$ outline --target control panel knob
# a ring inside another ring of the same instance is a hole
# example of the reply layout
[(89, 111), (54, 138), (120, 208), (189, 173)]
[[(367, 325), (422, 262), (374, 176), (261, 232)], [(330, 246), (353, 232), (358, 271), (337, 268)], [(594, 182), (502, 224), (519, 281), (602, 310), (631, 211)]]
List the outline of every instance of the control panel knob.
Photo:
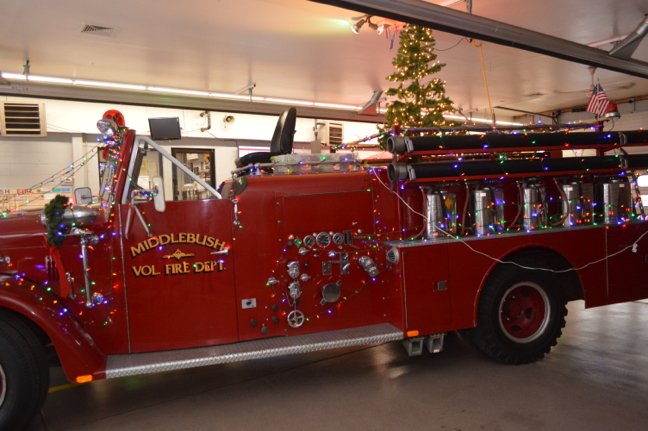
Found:
[(295, 309), (290, 312), (287, 316), (287, 321), (288, 325), (292, 328), (298, 328), (302, 326), (305, 321), (305, 316), (303, 312), (299, 310)]

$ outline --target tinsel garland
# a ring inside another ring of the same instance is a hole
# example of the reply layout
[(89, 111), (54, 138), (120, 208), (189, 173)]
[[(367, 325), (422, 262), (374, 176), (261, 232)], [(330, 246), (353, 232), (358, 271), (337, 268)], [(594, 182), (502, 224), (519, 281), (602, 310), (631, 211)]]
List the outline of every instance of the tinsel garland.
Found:
[(44, 207), (45, 222), (47, 237), (47, 241), (50, 246), (59, 247), (62, 245), (65, 238), (64, 234), (66, 228), (62, 221), (64, 212), (69, 202), (69, 198), (62, 195), (57, 195)]

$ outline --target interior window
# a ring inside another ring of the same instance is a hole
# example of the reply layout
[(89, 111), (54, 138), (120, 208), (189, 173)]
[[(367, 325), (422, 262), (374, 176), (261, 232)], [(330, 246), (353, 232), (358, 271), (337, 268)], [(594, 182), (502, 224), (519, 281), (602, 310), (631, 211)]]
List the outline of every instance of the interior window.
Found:
[(193, 178), (194, 176), (213, 187), (215, 181), (213, 149), (192, 149), (172, 150), (173, 154), (193, 175), (188, 174), (172, 164), (171, 160), (150, 146), (142, 145), (138, 150), (137, 157), (134, 164), (128, 190), (153, 190), (152, 178), (157, 177), (163, 177), (165, 200), (170, 201), (208, 199), (212, 197), (212, 193), (207, 190)]
[[(211, 186), (215, 187), (214, 152), (212, 149), (182, 148), (172, 148), (172, 155), (197, 176)], [(173, 200), (186, 200), (207, 199), (212, 195), (184, 172), (174, 166), (173, 169)]]

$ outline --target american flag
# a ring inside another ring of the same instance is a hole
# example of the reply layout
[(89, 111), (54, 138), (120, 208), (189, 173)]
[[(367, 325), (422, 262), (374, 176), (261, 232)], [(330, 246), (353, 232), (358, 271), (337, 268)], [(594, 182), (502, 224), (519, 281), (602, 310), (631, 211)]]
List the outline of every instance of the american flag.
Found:
[(593, 90), (588, 103), (586, 110), (587, 112), (594, 113), (598, 117), (603, 116), (610, 102), (604, 90), (600, 84), (596, 84)]

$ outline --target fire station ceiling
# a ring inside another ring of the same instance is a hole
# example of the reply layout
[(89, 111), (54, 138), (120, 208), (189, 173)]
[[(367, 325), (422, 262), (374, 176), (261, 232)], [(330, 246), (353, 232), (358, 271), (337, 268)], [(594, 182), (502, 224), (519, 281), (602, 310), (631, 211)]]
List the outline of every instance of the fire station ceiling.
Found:
[[(54, 3), (41, 0), (4, 1), (0, 18), (0, 72), (23, 74), (28, 59), (30, 75), (123, 83), (223, 93), (247, 93), (248, 84), (255, 83), (252, 95), (361, 106), (369, 100), (374, 90), (385, 90), (391, 85), (384, 79), (392, 70), (391, 61), (399, 44), (392, 31), (400, 23), (378, 17), (371, 18), (371, 24), (388, 24), (387, 29), (380, 35), (366, 23), (356, 35), (350, 29), (362, 13), (302, 0), (187, 0), (180, 2), (144, 0), (137, 1), (59, 0)], [(593, 79), (601, 83), (612, 100), (648, 95), (648, 80), (599, 68), (593, 72), (587, 66), (517, 49), (483, 42), (481, 63), (478, 43), (456, 35), (435, 31), (438, 59), (447, 65), (440, 75), (447, 83), (447, 93), (464, 113), (487, 118), (489, 102), (483, 77), (485, 72), (492, 105), (533, 112), (543, 112), (586, 105)], [(574, 0), (566, 1), (472, 0), (472, 14), (586, 45), (592, 44), (607, 51), (614, 46), (607, 41), (621, 38), (636, 29), (648, 11), (648, 0)], [(0, 80), (0, 93), (77, 97), (80, 93), (96, 94), (97, 88), (5, 80)], [(146, 91), (141, 100), (166, 102), (177, 96)], [(632, 56), (633, 60), (648, 61), (648, 42), (642, 42)], [(432, 0), (458, 11), (466, 11), (466, 1)], [(123, 93), (124, 101), (137, 101), (139, 89)], [(237, 102), (242, 110), (259, 102)], [(510, 116), (515, 112), (499, 110), (497, 115)]]

